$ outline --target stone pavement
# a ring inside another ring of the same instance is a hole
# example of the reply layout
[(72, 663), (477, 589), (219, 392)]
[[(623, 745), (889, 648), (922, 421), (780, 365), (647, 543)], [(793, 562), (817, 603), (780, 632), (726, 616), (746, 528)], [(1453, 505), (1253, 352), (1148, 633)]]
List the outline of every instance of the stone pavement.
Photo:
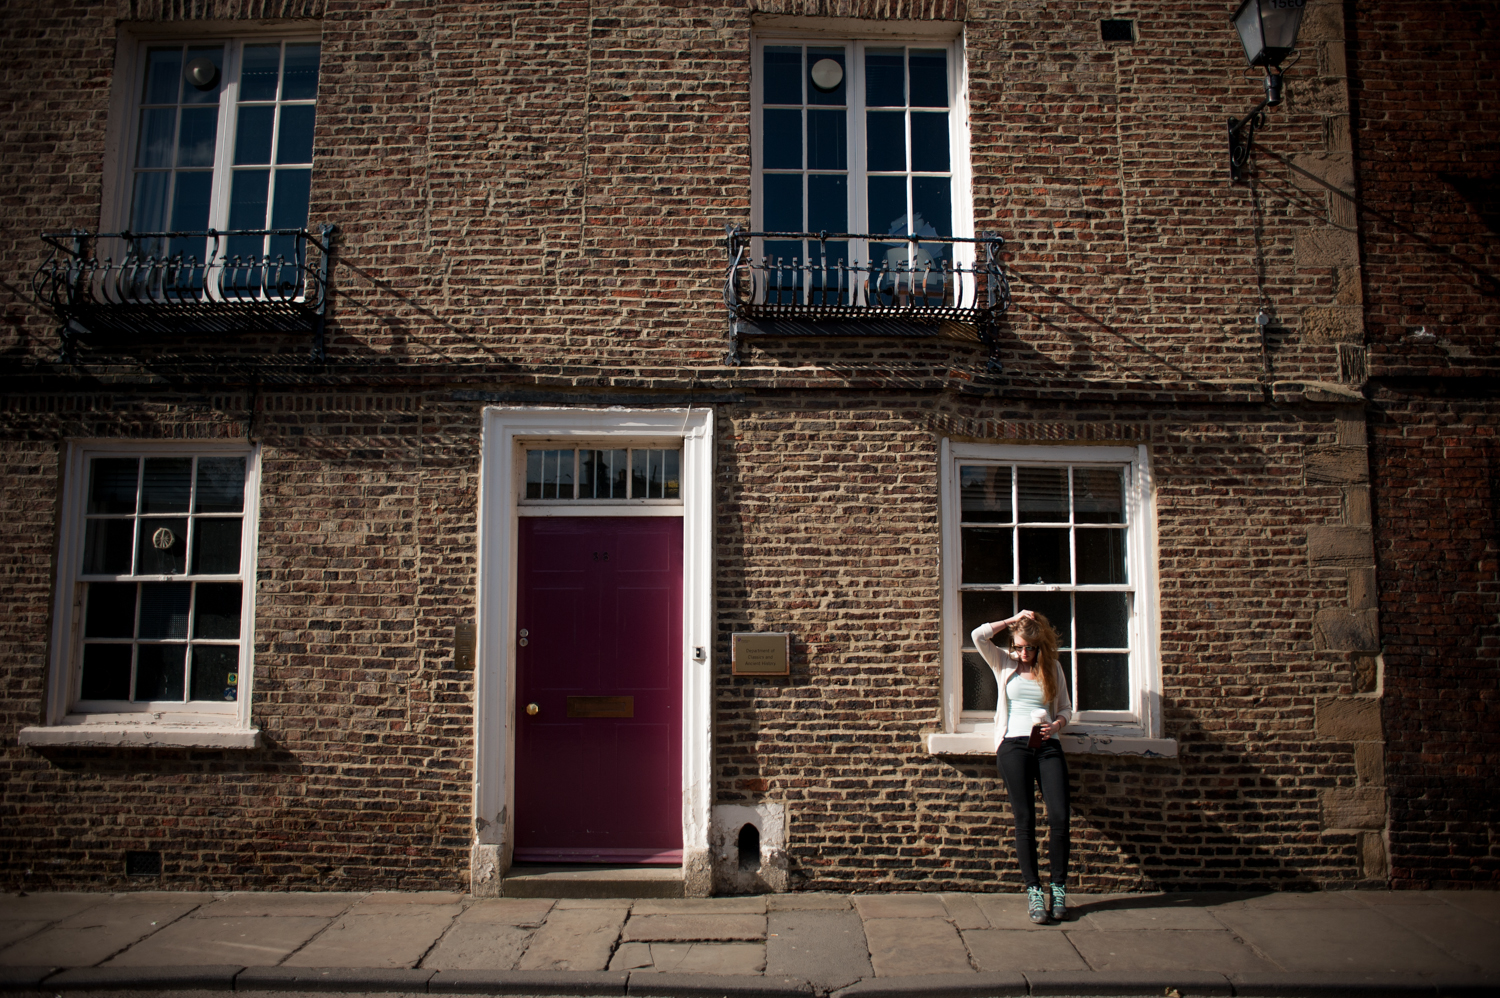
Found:
[(1032, 926), (1020, 894), (794, 894), (714, 899), (477, 899), (449, 893), (52, 893), (0, 896), (0, 990), (56, 993), (71, 991), (342, 991), (404, 993), (701, 996), (901, 996), (959, 998), (1011, 995), (1443, 995), (1500, 995), (1500, 892), (1346, 892), (1077, 896), (1070, 922)]

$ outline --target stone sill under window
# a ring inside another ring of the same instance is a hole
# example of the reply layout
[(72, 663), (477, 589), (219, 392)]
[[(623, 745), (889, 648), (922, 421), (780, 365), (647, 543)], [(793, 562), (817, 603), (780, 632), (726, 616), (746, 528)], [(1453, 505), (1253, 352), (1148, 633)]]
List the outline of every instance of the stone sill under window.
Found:
[(139, 723), (97, 722), (75, 715), (59, 725), (24, 727), (19, 733), (19, 743), (24, 746), (45, 747), (154, 748), (192, 748), (242, 750), (258, 749), (261, 745), (260, 730), (219, 724), (162, 722)]
[[(1058, 737), (1065, 751), (1070, 754), (1128, 756), (1151, 758), (1177, 758), (1178, 746), (1175, 739), (1145, 737), (1133, 734), (1114, 734), (1096, 731), (1082, 731), (1074, 733), (1064, 733)], [(943, 756), (980, 756), (993, 758), (995, 750), (991, 732), (935, 733), (926, 736), (929, 754)]]

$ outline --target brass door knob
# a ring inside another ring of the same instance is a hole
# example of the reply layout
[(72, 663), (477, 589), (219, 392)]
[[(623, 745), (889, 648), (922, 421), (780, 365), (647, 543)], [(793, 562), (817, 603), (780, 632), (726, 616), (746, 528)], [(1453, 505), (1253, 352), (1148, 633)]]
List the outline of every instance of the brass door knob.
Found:
[(529, 715), (534, 716), (538, 714), (540, 709), (538, 704), (534, 703), (529, 703), (526, 707), (526, 713)]

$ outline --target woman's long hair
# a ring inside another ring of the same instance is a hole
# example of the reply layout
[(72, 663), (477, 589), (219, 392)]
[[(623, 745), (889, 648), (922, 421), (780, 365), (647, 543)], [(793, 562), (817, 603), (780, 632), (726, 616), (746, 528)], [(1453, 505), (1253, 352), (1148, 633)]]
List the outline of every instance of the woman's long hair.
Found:
[(1057, 696), (1056, 675), (1058, 637), (1054, 628), (1043, 614), (1038, 613), (1032, 618), (1024, 618), (1009, 627), (1013, 649), (1015, 636), (1023, 637), (1029, 645), (1037, 647), (1036, 669), (1037, 680), (1041, 686), (1044, 699), (1050, 709)]

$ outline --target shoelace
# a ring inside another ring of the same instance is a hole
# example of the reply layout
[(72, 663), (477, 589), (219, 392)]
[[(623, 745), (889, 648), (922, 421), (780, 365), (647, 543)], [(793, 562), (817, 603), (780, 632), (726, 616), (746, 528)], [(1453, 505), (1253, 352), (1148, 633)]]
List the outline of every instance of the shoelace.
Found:
[(1052, 884), (1051, 889), (1054, 912), (1065, 910), (1066, 906), (1066, 896), (1065, 889), (1062, 885)]
[(1032, 912), (1046, 910), (1045, 898), (1042, 887), (1027, 887), (1028, 903), (1029, 908)]

